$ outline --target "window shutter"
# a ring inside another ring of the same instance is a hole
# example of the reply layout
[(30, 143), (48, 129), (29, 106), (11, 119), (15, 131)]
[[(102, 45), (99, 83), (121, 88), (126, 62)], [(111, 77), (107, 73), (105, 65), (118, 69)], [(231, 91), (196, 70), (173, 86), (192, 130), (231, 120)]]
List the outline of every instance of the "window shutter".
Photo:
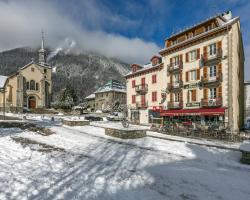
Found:
[(203, 48), (203, 56), (205, 60), (207, 57), (207, 46), (206, 46), (204, 47)]
[(197, 80), (200, 80), (200, 69), (197, 69)]
[(180, 94), (180, 101), (184, 100), (183, 99), (182, 92), (178, 93)]
[(155, 92), (155, 101), (157, 101), (157, 92)]
[(203, 76), (205, 80), (207, 77), (207, 67), (204, 67), (203, 70)]
[(180, 81), (182, 81), (182, 72), (180, 72)]
[(220, 49), (222, 48), (222, 42), (220, 41), (218, 42), (217, 43), (217, 48)]
[(170, 96), (170, 102), (173, 102), (173, 93), (171, 93)]
[(187, 102), (190, 102), (190, 90), (188, 90), (187, 93)]
[(172, 58), (170, 58), (170, 65), (172, 65)]
[(183, 59), (183, 55), (181, 53), (180, 57), (180, 61), (182, 64)]
[(208, 98), (208, 90), (209, 89), (205, 88), (203, 90), (203, 96), (206, 101)]
[(217, 90), (217, 96), (218, 98), (222, 98), (222, 86), (219, 86)]
[(190, 81), (189, 80), (189, 72), (186, 72), (186, 82)]
[(200, 59), (200, 48), (198, 48), (197, 51), (197, 59)]
[(154, 101), (154, 92), (152, 92), (152, 101)]
[(172, 74), (170, 77), (170, 82), (172, 85)]
[(221, 76), (222, 74), (222, 66), (221, 62), (218, 66), (218, 75)]
[(188, 52), (187, 54), (186, 52), (186, 62), (189, 62)]
[(195, 103), (196, 99), (196, 90), (192, 90), (192, 101), (194, 101)]

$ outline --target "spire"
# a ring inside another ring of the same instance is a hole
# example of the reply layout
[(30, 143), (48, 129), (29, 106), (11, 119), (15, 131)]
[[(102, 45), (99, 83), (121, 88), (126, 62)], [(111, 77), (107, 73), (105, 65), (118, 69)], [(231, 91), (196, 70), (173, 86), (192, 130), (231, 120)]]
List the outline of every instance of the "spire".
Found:
[(37, 52), (39, 52), (39, 64), (44, 65), (46, 64), (46, 50), (44, 48), (44, 33), (42, 29), (42, 38), (41, 49)]
[(42, 40), (41, 49), (45, 50), (44, 49), (44, 33), (42, 29)]

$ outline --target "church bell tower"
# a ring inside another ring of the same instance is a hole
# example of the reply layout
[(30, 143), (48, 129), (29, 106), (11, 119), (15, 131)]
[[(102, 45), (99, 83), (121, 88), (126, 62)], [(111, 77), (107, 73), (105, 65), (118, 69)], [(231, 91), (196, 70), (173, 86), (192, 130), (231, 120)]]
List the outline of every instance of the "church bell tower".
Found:
[(39, 49), (38, 53), (39, 51), (39, 64), (44, 65), (46, 64), (46, 50), (44, 48), (44, 33), (42, 30), (42, 40), (41, 49)]

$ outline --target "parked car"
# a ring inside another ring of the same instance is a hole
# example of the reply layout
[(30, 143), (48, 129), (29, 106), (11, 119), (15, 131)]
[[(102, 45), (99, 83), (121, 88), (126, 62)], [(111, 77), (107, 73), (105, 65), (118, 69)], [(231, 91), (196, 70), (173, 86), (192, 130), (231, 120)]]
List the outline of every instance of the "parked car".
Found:
[(103, 118), (101, 117), (89, 115), (90, 116), (85, 116), (85, 119), (91, 121), (103, 121)]

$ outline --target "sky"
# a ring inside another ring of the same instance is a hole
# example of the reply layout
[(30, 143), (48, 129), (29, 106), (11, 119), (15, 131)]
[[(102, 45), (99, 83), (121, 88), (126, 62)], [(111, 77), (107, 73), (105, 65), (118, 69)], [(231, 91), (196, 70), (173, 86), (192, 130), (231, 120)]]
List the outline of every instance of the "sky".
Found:
[(231, 10), (234, 16), (239, 16), (241, 20), (241, 27), (243, 38), (246, 59), (245, 64), (245, 78), (250, 80), (250, 21), (248, 15), (250, 8), (250, 0), (127, 0), (125, 1), (117, 0), (17, 0), (0, 0), (0, 51), (6, 50), (18, 47), (28, 46), (39, 47), (41, 38), (41, 30), (44, 29), (45, 41), (46, 46), (54, 49), (54, 53), (62, 49), (67, 53), (80, 53), (84, 51), (92, 51), (97, 52), (106, 56), (118, 58), (128, 63), (135, 63), (143, 64), (148, 62), (152, 55), (157, 54), (164, 46), (164, 39), (174, 33), (224, 11)]

